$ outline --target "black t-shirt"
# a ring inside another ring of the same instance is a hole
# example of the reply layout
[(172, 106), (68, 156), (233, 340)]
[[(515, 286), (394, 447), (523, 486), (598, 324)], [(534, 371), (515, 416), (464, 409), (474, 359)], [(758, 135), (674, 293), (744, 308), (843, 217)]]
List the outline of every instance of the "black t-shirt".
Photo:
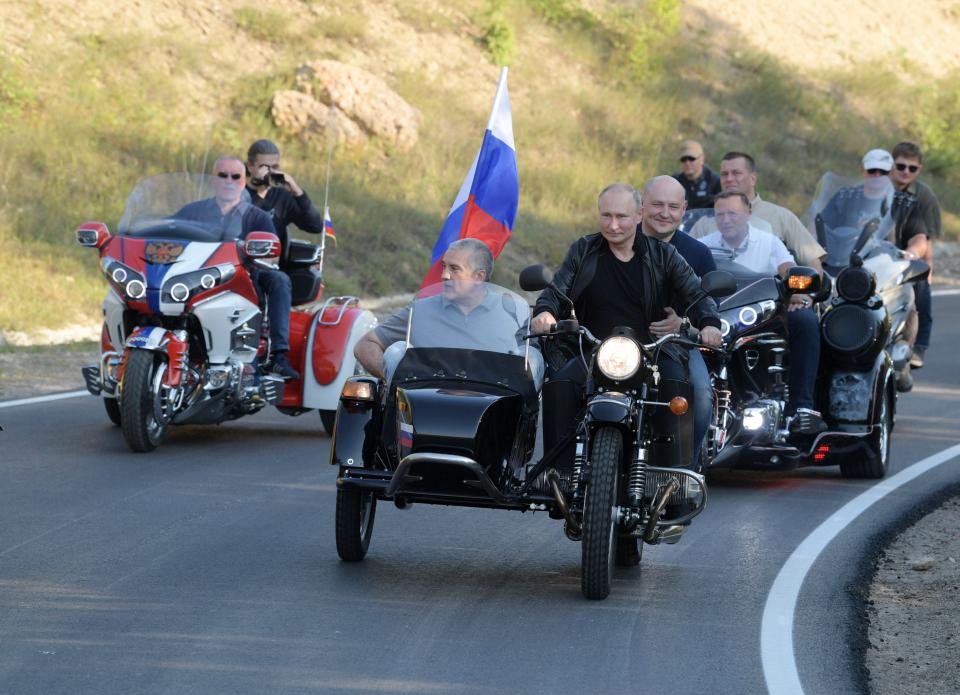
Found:
[(684, 187), (687, 204), (689, 209), (708, 208), (713, 205), (714, 198), (721, 190), (720, 177), (708, 167), (704, 165), (701, 175), (696, 179), (692, 181), (686, 178), (682, 172), (674, 173), (673, 177)]
[(656, 317), (646, 315), (643, 302), (645, 289), (642, 280), (644, 273), (640, 256), (635, 254), (631, 260), (624, 262), (617, 259), (613, 253), (605, 252), (599, 256), (594, 277), (577, 300), (575, 309), (578, 320), (598, 338), (603, 339), (609, 336), (615, 327), (625, 325), (633, 328), (642, 342), (652, 341), (647, 329), (650, 323), (663, 318), (661, 309)]
[(269, 188), (265, 197), (261, 198), (256, 190), (248, 186), (252, 203), (255, 207), (268, 213), (271, 217), (281, 242), (286, 246), (289, 238), (287, 226), (292, 223), (305, 232), (316, 234), (321, 234), (324, 230), (324, 218), (320, 211), (316, 209), (306, 192), (296, 198), (290, 191), (280, 187), (273, 187)]

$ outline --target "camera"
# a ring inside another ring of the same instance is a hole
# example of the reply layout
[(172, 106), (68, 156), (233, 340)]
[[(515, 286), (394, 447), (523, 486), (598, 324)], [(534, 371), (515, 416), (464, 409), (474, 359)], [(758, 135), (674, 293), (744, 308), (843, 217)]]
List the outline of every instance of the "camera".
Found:
[(286, 180), (284, 174), (279, 172), (275, 172), (271, 171), (268, 175), (267, 178), (269, 185), (273, 187), (278, 187), (286, 185)]

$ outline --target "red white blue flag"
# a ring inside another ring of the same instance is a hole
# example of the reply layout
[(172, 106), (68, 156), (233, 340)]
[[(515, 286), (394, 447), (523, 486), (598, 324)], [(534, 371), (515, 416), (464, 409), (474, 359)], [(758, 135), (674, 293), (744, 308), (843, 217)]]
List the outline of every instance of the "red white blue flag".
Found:
[(519, 196), (519, 182), (510, 104), (507, 86), (507, 67), (501, 71), (495, 98), (482, 144), (453, 204), (432, 253), (432, 264), (420, 287), (426, 286), (440, 281), (442, 256), (451, 243), (461, 238), (477, 238), (486, 243), (495, 259), (509, 240), (517, 212)]
[(331, 239), (336, 246), (336, 237), (329, 211), (329, 207), (325, 207), (324, 216), (324, 232), (325, 236)]

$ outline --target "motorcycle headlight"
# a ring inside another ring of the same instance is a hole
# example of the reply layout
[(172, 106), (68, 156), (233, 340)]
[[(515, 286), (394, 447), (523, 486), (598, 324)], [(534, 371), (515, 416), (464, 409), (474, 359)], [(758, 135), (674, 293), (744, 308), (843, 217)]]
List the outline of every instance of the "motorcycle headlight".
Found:
[(776, 312), (777, 307), (776, 302), (769, 300), (762, 301), (723, 311), (721, 315), (721, 334), (724, 339), (734, 336), (770, 319)]
[(162, 301), (168, 303), (184, 303), (194, 294), (211, 289), (228, 280), (234, 275), (235, 269), (232, 264), (221, 264), (216, 266), (201, 268), (201, 269), (169, 278), (162, 289)]
[(132, 299), (140, 299), (146, 295), (145, 277), (135, 270), (111, 258), (103, 258), (101, 264), (102, 269), (111, 284), (120, 295)]
[(623, 380), (635, 375), (642, 363), (642, 354), (638, 344), (634, 340), (621, 336), (614, 336), (602, 342), (597, 354), (597, 364), (602, 373), (607, 377), (614, 380)]

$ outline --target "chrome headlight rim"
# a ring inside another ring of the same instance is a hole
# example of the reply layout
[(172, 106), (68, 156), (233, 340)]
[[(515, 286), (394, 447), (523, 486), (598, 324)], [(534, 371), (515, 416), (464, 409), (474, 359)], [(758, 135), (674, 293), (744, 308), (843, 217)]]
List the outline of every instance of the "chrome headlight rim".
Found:
[(638, 372), (643, 363), (642, 352), (638, 343), (633, 339), (623, 336), (612, 336), (603, 341), (597, 351), (596, 360), (597, 365), (603, 375), (611, 380), (620, 381), (631, 378)]

